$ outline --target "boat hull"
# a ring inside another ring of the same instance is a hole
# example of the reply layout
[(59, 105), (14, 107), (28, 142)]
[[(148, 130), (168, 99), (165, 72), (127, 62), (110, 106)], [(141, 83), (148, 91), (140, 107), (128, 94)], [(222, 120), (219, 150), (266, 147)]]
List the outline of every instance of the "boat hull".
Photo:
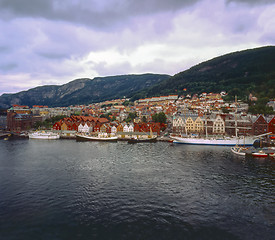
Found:
[(55, 140), (60, 138), (60, 135), (59, 134), (51, 133), (30, 133), (29, 135), (29, 139), (33, 139), (46, 140)]
[(118, 137), (117, 136), (111, 137), (100, 137), (92, 136), (80, 135), (76, 134), (76, 140), (79, 141), (105, 141), (112, 142), (112, 141), (114, 142), (118, 140)]
[(154, 138), (142, 139), (129, 139), (128, 140), (127, 139), (128, 143), (133, 143), (131, 144), (135, 143), (150, 142), (156, 142), (157, 140), (157, 139), (155, 136)]
[(171, 137), (174, 141), (172, 142), (177, 143), (183, 144), (202, 145), (207, 145), (226, 146), (230, 146), (241, 145), (252, 146), (254, 142), (255, 141), (251, 138), (247, 139), (229, 138), (222, 139), (208, 138), (197, 138), (179, 137)]
[(252, 156), (255, 157), (260, 158), (264, 158), (268, 157), (268, 154), (267, 153), (259, 152), (255, 152), (257, 153), (252, 153)]
[(232, 147), (231, 150), (234, 154), (241, 156), (245, 156), (246, 154), (246, 152), (244, 152), (242, 147)]

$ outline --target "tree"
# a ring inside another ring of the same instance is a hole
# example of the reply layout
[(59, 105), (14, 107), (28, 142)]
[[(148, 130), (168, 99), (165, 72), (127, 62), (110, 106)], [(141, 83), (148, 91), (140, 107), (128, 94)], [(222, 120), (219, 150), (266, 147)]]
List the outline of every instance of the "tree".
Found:
[(273, 108), (270, 106), (268, 106), (266, 105), (269, 99), (266, 97), (262, 97), (264, 98), (259, 98), (257, 102), (254, 104), (249, 106), (248, 112), (252, 114), (260, 114), (269, 115), (274, 114)]
[(102, 114), (101, 113), (100, 118), (108, 118), (106, 119), (110, 120), (110, 115), (112, 115), (110, 112), (108, 113)]
[(164, 112), (159, 112), (161, 113), (157, 113), (152, 116), (152, 120), (155, 122), (164, 123), (166, 123), (167, 119), (167, 118)]
[(127, 123), (132, 121), (137, 117), (137, 113), (135, 111), (134, 113), (130, 112), (126, 120), (125, 120)]
[(146, 117), (144, 115), (142, 118), (142, 122), (146, 123), (147, 121)]

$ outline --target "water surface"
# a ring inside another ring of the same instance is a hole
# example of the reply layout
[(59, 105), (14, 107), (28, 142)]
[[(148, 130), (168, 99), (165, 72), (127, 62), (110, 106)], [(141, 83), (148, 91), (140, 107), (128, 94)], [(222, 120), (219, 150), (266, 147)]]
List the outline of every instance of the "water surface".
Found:
[(152, 143), (128, 144), (124, 142), (113, 143), (91, 142), (76, 142), (72, 140), (56, 140), (52, 141), (34, 140), (20, 140), (8, 141), (0, 140), (0, 239), (268, 239), (273, 239), (275, 234), (274, 177), (274, 159), (252, 159), (233, 156), (228, 147), (173, 145), (164, 142)]

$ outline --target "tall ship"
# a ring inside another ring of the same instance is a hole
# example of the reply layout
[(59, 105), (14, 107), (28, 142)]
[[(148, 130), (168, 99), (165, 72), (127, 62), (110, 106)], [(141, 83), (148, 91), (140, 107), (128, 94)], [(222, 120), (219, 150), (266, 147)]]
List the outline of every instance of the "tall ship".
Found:
[(230, 146), (241, 145), (252, 146), (255, 140), (253, 137), (225, 137), (221, 138), (215, 137), (206, 137), (208, 136), (202, 137), (195, 137), (189, 136), (191, 137), (174, 136), (170, 136), (173, 140), (174, 143), (188, 144), (199, 145), (211, 145)]
[(205, 117), (205, 136), (201, 137), (197, 135), (188, 135), (182, 136), (184, 135), (176, 136), (170, 135), (170, 138), (172, 138), (174, 143), (190, 144), (197, 145), (206, 145), (227, 146), (235, 146), (239, 145), (246, 146), (252, 146), (254, 143), (256, 137), (252, 136), (238, 136), (238, 131), (236, 115), (237, 110), (236, 108), (235, 115), (235, 127), (234, 125), (235, 132), (235, 136), (208, 136), (208, 133), (207, 120)]
[(61, 138), (59, 137), (61, 136), (57, 133), (51, 132), (40, 131), (36, 131), (38, 132), (29, 133), (29, 139), (34, 139), (49, 140), (53, 140)]

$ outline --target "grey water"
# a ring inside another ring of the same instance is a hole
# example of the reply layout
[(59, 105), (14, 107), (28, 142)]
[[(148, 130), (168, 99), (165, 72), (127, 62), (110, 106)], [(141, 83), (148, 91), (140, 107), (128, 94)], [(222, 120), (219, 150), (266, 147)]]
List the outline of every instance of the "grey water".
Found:
[(77, 142), (73, 140), (55, 140), (51, 141), (22, 139), (9, 141), (0, 140), (0, 240), (25, 239), (165, 239), (267, 239), (274, 239), (275, 233), (274, 175), (275, 161), (271, 159), (255, 159), (234, 156), (228, 147), (173, 145), (165, 142), (128, 144), (124, 142), (111, 143), (105, 142)]

